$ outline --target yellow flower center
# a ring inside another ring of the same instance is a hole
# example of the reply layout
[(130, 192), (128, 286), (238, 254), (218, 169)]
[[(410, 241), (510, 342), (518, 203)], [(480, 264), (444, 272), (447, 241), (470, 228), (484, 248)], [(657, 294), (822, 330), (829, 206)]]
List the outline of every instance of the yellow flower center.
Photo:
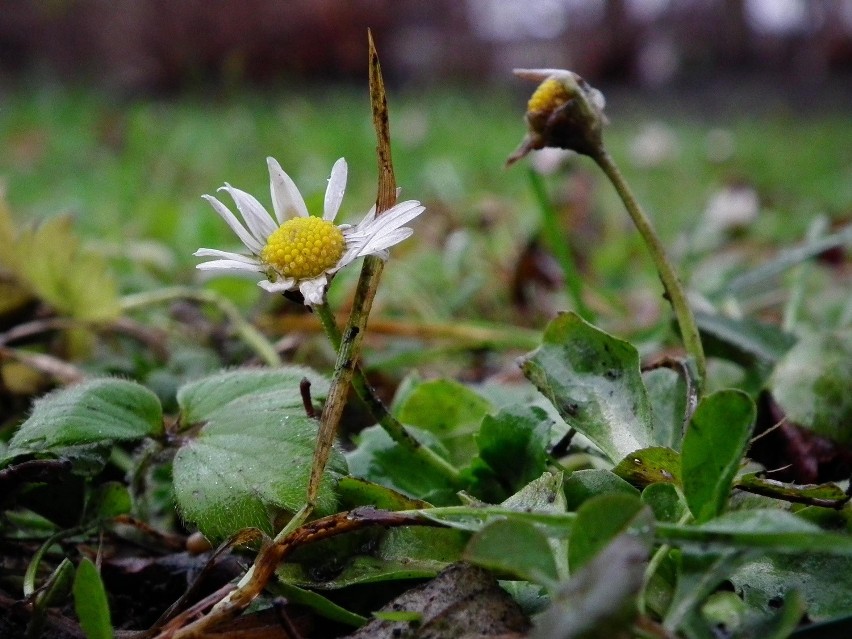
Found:
[(331, 222), (315, 217), (299, 217), (288, 220), (270, 235), (260, 255), (262, 261), (272, 267), (284, 277), (302, 280), (314, 278), (335, 266), (343, 254), (345, 246), (345, 242), (342, 231)]
[(561, 82), (553, 78), (548, 78), (540, 84), (529, 100), (527, 108), (528, 112), (548, 112), (553, 110), (569, 101), (571, 97)]

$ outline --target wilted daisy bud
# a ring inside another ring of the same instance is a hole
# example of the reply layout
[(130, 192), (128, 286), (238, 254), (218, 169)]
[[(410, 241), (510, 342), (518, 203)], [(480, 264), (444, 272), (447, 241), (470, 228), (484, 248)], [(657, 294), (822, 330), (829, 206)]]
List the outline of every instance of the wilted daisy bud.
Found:
[(532, 150), (547, 147), (556, 147), (572, 150), (585, 155), (595, 155), (602, 147), (602, 128), (606, 121), (603, 111), (605, 103), (602, 93), (588, 84), (582, 77), (570, 71), (555, 69), (517, 69), (513, 72), (520, 77), (541, 82), (529, 100), (526, 115), (528, 132), (517, 149), (507, 158), (507, 166), (528, 154)]

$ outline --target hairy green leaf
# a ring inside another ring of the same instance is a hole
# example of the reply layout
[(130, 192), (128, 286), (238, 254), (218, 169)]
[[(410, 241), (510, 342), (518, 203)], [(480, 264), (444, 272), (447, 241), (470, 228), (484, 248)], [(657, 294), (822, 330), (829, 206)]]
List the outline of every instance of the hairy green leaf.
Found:
[(852, 594), (852, 557), (838, 557), (816, 552), (803, 552), (799, 554), (768, 554), (743, 564), (729, 579), (747, 603), (767, 612), (773, 610), (781, 600), (794, 590), (804, 597), (809, 618), (815, 621), (823, 621), (850, 613), (850, 598)]
[(159, 400), (152, 392), (135, 382), (113, 378), (91, 379), (73, 386), (55, 391), (36, 401), (31, 415), (21, 426), (11, 440), (7, 458), (26, 452), (48, 452), (61, 455), (64, 448), (83, 445), (131, 441), (160, 435), (163, 431), (163, 417)]
[[(173, 464), (173, 477), (176, 500), (182, 516), (195, 523), (208, 537), (223, 538), (243, 528), (257, 527), (271, 535), (277, 515), (294, 512), (304, 505), (308, 478), (312, 462), (318, 427), (318, 421), (306, 416), (298, 388), (300, 380), (307, 375), (305, 369), (285, 369), (271, 371), (243, 370), (217, 374), (190, 384), (179, 392), (179, 400), (183, 413), (195, 423), (201, 420), (204, 424), (195, 437), (187, 438), (176, 454)], [(346, 472), (345, 460), (336, 450), (332, 455), (320, 492), (317, 505), (319, 513), (332, 511), (336, 501), (333, 490), (333, 477)], [(219, 382), (224, 387), (221, 393), (217, 390)]]
[(313, 370), (297, 366), (289, 366), (274, 369), (237, 369), (223, 371), (188, 383), (178, 390), (177, 398), (181, 411), (181, 423), (185, 427), (214, 418), (218, 410), (226, 408), (233, 402), (245, 396), (251, 396), (251, 404), (264, 403), (267, 410), (280, 410), (293, 409), (305, 415), (300, 385), (303, 379), (310, 381), (310, 395), (315, 402), (324, 400), (328, 391), (328, 381)]

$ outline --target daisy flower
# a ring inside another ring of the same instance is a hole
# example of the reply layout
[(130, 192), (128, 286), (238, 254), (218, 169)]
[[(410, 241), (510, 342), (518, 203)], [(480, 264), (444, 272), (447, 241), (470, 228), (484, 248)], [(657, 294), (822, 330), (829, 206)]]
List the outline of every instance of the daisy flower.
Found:
[(215, 197), (203, 195), (248, 249), (249, 255), (204, 248), (195, 251), (194, 256), (217, 258), (197, 265), (197, 269), (236, 274), (256, 273), (265, 277), (257, 285), (270, 292), (300, 291), (307, 306), (323, 304), (327, 286), (333, 274), (360, 257), (374, 255), (387, 260), (389, 248), (410, 236), (413, 231), (404, 225), (425, 211), (420, 202), (412, 200), (399, 203), (377, 216), (373, 207), (361, 222), (355, 225), (334, 225), (343, 198), (347, 177), (347, 164), (342, 157), (333, 166), (326, 191), (323, 218), (309, 216), (304, 200), (292, 179), (283, 171), (277, 161), (271, 157), (267, 158), (274, 217), (250, 194), (227, 184), (219, 189), (229, 192), (244, 222), (240, 222), (230, 209)]

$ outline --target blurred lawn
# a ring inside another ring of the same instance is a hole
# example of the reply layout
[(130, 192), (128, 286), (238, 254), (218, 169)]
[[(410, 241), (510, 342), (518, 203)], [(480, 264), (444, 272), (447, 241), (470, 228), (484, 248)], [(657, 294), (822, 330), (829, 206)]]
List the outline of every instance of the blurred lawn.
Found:
[[(0, 182), (18, 219), (37, 219), (69, 210), (77, 216), (81, 233), (115, 259), (126, 290), (196, 280), (191, 253), (199, 246), (237, 248), (229, 229), (199, 197), (228, 182), (269, 202), (265, 156), (275, 156), (307, 197), (309, 208), (321, 208), (325, 182), (334, 159), (345, 155), (350, 165), (350, 185), (342, 213), (343, 220), (354, 221), (371, 205), (375, 187), (374, 137), (366, 91), (344, 88), (273, 94), (241, 93), (222, 98), (186, 97), (170, 100), (122, 101), (89, 90), (43, 88), (7, 92), (0, 107)], [(652, 104), (626, 111), (610, 98), (610, 126), (605, 135), (613, 153), (670, 246), (681, 234), (692, 231), (710, 195), (728, 180), (742, 180), (756, 187), (765, 210), (748, 234), (757, 244), (778, 246), (800, 240), (816, 214), (847, 220), (852, 208), (852, 119), (842, 114), (803, 121), (787, 113), (746, 115), (711, 122)], [(437, 315), (453, 315), (472, 298), (465, 291), (494, 287), (483, 273), (464, 283), (453, 272), (436, 279), (428, 268), (446, 269), (447, 236), (461, 228), (466, 234), (465, 252), (479, 252), (485, 268), (492, 257), (500, 263), (505, 277), (514, 255), (538, 223), (525, 165), (504, 170), (503, 161), (523, 135), (524, 95), (519, 93), (444, 91), (422, 95), (389, 93), (395, 166), (404, 197), (425, 201), (430, 212), (417, 223), (424, 245), (415, 249), (410, 241), (400, 252), (419, 254), (416, 268), (399, 269), (414, 278), (409, 301), (428, 316), (431, 293), (438, 304), (446, 287), (454, 287), (457, 299)], [(571, 163), (594, 176), (596, 223), (604, 227), (599, 246), (585, 246), (594, 271), (610, 290), (635, 284), (638, 244), (610, 187), (601, 181), (587, 160)], [(651, 120), (666, 125), (677, 152), (652, 168), (633, 163), (630, 149), (636, 137)], [(708, 132), (721, 127), (734, 136), (734, 152), (722, 163), (708, 160)], [(241, 282), (216, 284), (245, 301), (256, 298), (256, 288)], [(564, 191), (566, 172), (547, 178), (552, 193)], [(486, 314), (506, 301), (503, 294), (477, 311)], [(470, 239), (482, 227), (491, 229), (486, 239)], [(640, 277), (653, 281), (649, 263)], [(145, 261), (141, 276), (134, 260)]]

